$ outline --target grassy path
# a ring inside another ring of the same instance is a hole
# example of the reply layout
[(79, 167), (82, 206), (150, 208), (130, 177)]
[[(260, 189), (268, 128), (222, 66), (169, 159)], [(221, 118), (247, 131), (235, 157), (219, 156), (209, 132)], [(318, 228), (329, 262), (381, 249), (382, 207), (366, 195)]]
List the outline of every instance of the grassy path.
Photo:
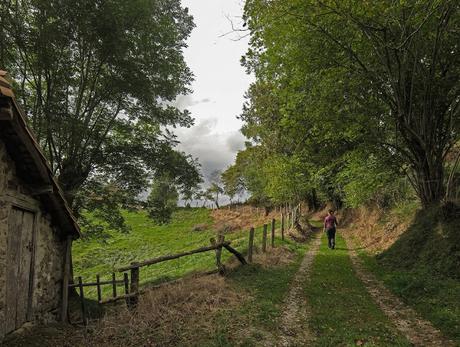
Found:
[(309, 304), (310, 313), (309, 325), (316, 337), (315, 346), (354, 346), (358, 345), (373, 346), (411, 346), (410, 342), (401, 334), (372, 299), (365, 286), (356, 275), (343, 238), (338, 234), (337, 241), (337, 247), (334, 251), (328, 249), (326, 236), (322, 234), (322, 242), (318, 254), (314, 260), (309, 279), (304, 285), (304, 293)]
[(308, 303), (302, 293), (302, 288), (310, 273), (312, 263), (315, 257), (321, 242), (321, 235), (318, 233), (313, 236), (314, 238), (310, 248), (305, 255), (295, 276), (292, 282), (288, 293), (284, 302), (284, 308), (281, 315), (281, 334), (279, 338), (281, 346), (289, 346), (301, 344), (306, 344), (310, 345), (314, 340), (314, 336), (308, 326), (307, 318), (309, 313)]
[[(365, 269), (355, 250), (350, 247), (350, 254), (353, 266), (359, 278), (365, 285), (372, 298), (377, 302), (382, 311), (388, 316), (402, 334), (415, 346), (454, 346), (453, 342), (449, 341), (429, 322), (421, 318), (414, 310), (410, 308), (394, 295), (378, 281), (376, 277)], [(351, 246), (351, 241), (347, 239), (347, 244)]]

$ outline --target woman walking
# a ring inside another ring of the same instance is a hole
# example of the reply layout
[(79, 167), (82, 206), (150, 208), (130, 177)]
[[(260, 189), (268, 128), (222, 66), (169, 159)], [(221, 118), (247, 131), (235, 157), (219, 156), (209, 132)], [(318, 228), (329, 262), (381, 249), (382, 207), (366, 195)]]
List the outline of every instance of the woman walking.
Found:
[(336, 218), (334, 214), (334, 210), (330, 209), (327, 216), (325, 217), (324, 222), (324, 230), (327, 234), (328, 238), (328, 246), (331, 250), (335, 248), (335, 242), (336, 226), (338, 226), (337, 218)]

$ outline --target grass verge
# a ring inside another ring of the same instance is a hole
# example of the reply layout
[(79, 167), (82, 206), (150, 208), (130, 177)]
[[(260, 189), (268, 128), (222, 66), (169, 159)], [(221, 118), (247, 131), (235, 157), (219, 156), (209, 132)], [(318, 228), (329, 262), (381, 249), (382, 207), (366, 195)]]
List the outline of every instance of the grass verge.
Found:
[[(438, 207), (415, 211), (417, 205), (406, 205), (404, 209), (394, 209), (381, 219), (395, 223), (405, 216), (414, 215), (413, 219), (407, 228), (389, 248), (376, 256), (372, 255), (365, 249), (360, 250), (359, 254), (363, 261), (366, 268), (379, 278), (394, 294), (398, 296), (407, 304), (415, 309), (421, 316), (430, 321), (446, 336), (460, 344), (460, 234), (457, 229), (460, 222), (459, 215), (454, 213), (446, 217), (445, 207)], [(355, 233), (355, 244), (362, 245), (360, 233)]]
[(282, 304), (291, 282), (309, 245), (300, 244), (290, 240), (276, 239), (276, 249), (269, 248), (266, 254), (256, 254), (253, 265), (237, 267), (228, 274), (227, 282), (236, 292), (241, 293), (248, 298), (242, 305), (234, 309), (220, 312), (216, 318), (217, 329), (214, 335), (200, 341), (200, 346), (256, 346), (270, 344), (274, 342), (278, 333), (281, 310)]

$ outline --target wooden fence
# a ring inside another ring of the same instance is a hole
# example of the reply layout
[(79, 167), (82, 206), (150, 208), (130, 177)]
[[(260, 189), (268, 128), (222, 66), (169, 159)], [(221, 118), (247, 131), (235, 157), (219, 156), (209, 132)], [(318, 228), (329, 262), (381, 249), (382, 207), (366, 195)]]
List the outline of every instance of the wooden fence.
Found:
[[(108, 281), (100, 281), (100, 275), (96, 275), (96, 282), (91, 282), (83, 283), (81, 275), (75, 283), (67, 285), (70, 288), (77, 288), (80, 299), (82, 318), (83, 324), (86, 325), (87, 323), (87, 312), (86, 308), (85, 299), (84, 288), (86, 287), (95, 286), (97, 289), (98, 303), (103, 304), (113, 302), (122, 299), (126, 299), (129, 306), (129, 299), (133, 297), (134, 295), (130, 293), (129, 284), (129, 279), (127, 273), (123, 274), (123, 280), (116, 280), (116, 274), (112, 272), (112, 279)], [(112, 287), (112, 297), (104, 300), (102, 298), (102, 287), (109, 285)], [(117, 285), (121, 285), (124, 284), (124, 295), (117, 295)]]
[[(242, 253), (231, 246), (231, 241), (226, 241), (224, 235), (219, 235), (217, 240), (211, 237), (209, 246), (205, 246), (192, 250), (180, 253), (162, 256), (138, 262), (133, 262), (129, 265), (117, 269), (118, 272), (123, 273), (123, 279), (116, 279), (116, 274), (112, 272), (112, 279), (107, 281), (100, 281), (100, 275), (96, 275), (96, 281), (84, 283), (80, 277), (72, 284), (68, 284), (68, 288), (77, 288), (80, 296), (81, 310), (83, 323), (87, 325), (87, 311), (85, 303), (85, 298), (84, 287), (96, 286), (97, 290), (98, 303), (103, 304), (115, 302), (124, 299), (129, 309), (135, 309), (138, 303), (140, 275), (140, 268), (199, 253), (211, 251), (215, 251), (217, 270), (210, 273), (216, 273), (225, 274), (225, 267), (221, 262), (222, 250), (224, 249), (234, 255), (242, 265), (253, 262), (255, 228), (251, 227), (249, 231), (249, 235), (247, 255), (247, 261)], [(266, 252), (268, 243), (270, 243), (271, 247), (275, 247), (275, 232), (276, 220), (272, 219), (270, 225), (270, 237), (268, 231), (269, 224), (263, 224), (261, 252)], [(288, 229), (294, 225), (296, 209), (281, 212), (280, 227), (281, 239), (284, 240), (286, 227)], [(102, 299), (102, 286), (112, 286), (112, 296), (106, 299)], [(120, 295), (117, 292), (117, 285), (124, 285), (124, 293)], [(64, 302), (67, 308), (68, 303)]]

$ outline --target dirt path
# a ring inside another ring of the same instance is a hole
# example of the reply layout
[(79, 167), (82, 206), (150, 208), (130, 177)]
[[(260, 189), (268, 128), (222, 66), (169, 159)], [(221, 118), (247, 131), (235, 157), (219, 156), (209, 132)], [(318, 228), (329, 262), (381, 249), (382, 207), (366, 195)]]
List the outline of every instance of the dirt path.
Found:
[(373, 299), (401, 333), (415, 346), (455, 346), (455, 344), (447, 339), (429, 322), (423, 319), (412, 309), (407, 306), (397, 297), (388, 290), (375, 276), (365, 269), (363, 264), (355, 250), (351, 247), (352, 243), (348, 236), (344, 233), (344, 237), (346, 241), (352, 263), (358, 277), (364, 284)]
[(277, 346), (306, 346), (311, 345), (314, 340), (314, 335), (309, 329), (306, 323), (309, 314), (308, 309), (308, 304), (305, 297), (302, 293), (304, 285), (309, 276), (313, 261), (321, 243), (321, 232), (317, 232), (314, 237), (309, 249), (304, 257), (298, 270), (291, 284), (291, 286), (284, 302), (281, 317), (281, 332)]

